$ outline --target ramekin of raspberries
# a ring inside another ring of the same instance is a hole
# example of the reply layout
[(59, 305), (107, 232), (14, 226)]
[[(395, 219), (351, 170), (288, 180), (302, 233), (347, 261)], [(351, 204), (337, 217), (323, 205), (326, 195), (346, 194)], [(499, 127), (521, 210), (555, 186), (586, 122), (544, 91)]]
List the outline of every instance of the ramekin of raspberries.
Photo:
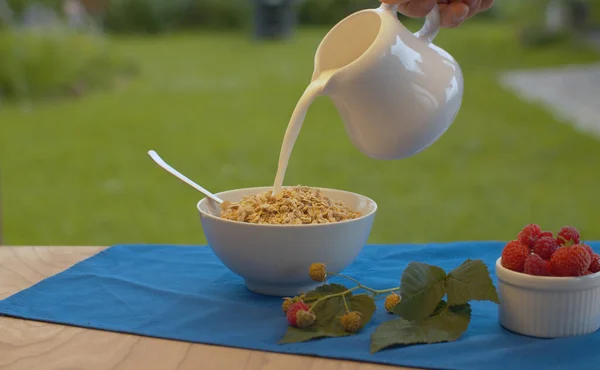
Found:
[(506, 243), (496, 263), (496, 274), (498, 278), (498, 290), (500, 298), (499, 319), (502, 326), (511, 331), (530, 336), (552, 338), (587, 334), (600, 330), (600, 255), (595, 252), (591, 246), (583, 241), (578, 230), (571, 226), (564, 226), (556, 234), (543, 230), (538, 224), (529, 224), (519, 231), (515, 239)]
[(556, 236), (552, 232), (544, 231), (536, 224), (531, 224), (524, 227), (518, 234), (516, 239), (507, 243), (503, 250), (501, 260), (502, 266), (510, 270), (531, 275), (542, 276), (573, 277), (588, 275), (600, 272), (600, 256), (588, 244), (582, 243), (579, 232), (574, 227), (566, 226), (560, 229)]

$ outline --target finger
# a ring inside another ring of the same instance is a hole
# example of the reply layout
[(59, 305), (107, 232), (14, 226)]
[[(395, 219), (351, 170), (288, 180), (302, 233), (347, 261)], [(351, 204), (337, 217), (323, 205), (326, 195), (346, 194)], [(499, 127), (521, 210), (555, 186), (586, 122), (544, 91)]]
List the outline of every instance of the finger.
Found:
[(442, 27), (453, 28), (459, 26), (466, 18), (469, 12), (469, 7), (465, 4), (461, 2), (455, 2), (445, 5), (440, 5), (441, 19), (441, 23)]
[(487, 10), (491, 8), (493, 6), (494, 2), (494, 0), (482, 0), (478, 12), (482, 12)]
[(463, 0), (463, 4), (464, 3), (469, 7), (469, 11), (466, 18), (470, 18), (476, 14), (477, 14), (479, 9), (481, 5), (481, 0)]
[(399, 12), (409, 17), (416, 18), (420, 18), (424, 17), (432, 11), (438, 0), (411, 0), (411, 1), (403, 3), (399, 5)]

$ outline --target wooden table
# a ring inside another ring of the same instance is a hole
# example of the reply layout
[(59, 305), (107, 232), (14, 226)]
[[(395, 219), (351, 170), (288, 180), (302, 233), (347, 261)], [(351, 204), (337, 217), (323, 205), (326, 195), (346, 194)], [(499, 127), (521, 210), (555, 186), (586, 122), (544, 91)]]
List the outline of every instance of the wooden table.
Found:
[[(129, 335), (0, 317), (0, 370), (95, 370), (99, 369), (124, 370), (176, 370), (225, 370), (230, 368), (236, 370), (364, 370), (407, 369), (404, 368), (292, 355), (271, 353), (181, 342)], [(69, 267), (76, 263), (101, 251), (104, 247), (0, 247), (0, 299), (3, 299)]]

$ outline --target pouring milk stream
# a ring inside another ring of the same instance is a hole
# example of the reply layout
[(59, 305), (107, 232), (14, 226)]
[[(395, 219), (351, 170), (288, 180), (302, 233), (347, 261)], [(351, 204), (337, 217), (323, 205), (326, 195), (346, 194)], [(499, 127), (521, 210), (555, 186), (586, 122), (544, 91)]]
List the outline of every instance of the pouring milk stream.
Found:
[(436, 6), (428, 16), (422, 29), (413, 35), (399, 20), (396, 5), (381, 4), (379, 8), (359, 11), (345, 18), (330, 30), (317, 49), (312, 80), (299, 100), (292, 115), (283, 139), (273, 191), (277, 195), (281, 190), (291, 153), (310, 105), (319, 95), (326, 95), (332, 100), (344, 122), (346, 132), (352, 143), (364, 154), (374, 159), (385, 160), (401, 159), (417, 154), (431, 145), (443, 135), (453, 122), (460, 108), (463, 94), (463, 76), (459, 65), (450, 54), (432, 43), (440, 28), (440, 14)]

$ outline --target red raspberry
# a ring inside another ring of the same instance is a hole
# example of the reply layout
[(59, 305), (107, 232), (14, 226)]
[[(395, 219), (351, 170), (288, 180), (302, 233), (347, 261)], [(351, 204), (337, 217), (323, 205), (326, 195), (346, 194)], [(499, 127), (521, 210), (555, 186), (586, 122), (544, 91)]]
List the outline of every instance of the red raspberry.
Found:
[(600, 272), (600, 255), (598, 254), (594, 254), (592, 260), (592, 261), (589, 267), (589, 271), (592, 273)]
[(557, 235), (557, 240), (559, 245), (563, 246), (566, 244), (580, 244), (580, 234), (574, 227), (566, 226), (561, 228)]
[(514, 240), (507, 243), (502, 252), (502, 256), (501, 260), (502, 266), (508, 269), (519, 272), (524, 272), (524, 266), (525, 260), (530, 254), (530, 249), (528, 246), (517, 240)]
[(539, 236), (538, 239), (542, 237), (547, 236), (554, 238), (554, 234), (553, 233), (548, 231), (546, 231), (542, 232)]
[(536, 240), (533, 246), (533, 252), (539, 256), (544, 260), (550, 260), (552, 255), (559, 247), (557, 240), (550, 236), (542, 236)]
[(551, 264), (553, 273), (558, 276), (582, 276), (589, 268), (592, 261), (588, 251), (581, 245), (572, 245), (574, 246), (561, 247), (551, 256)]
[(310, 307), (303, 302), (299, 301), (294, 303), (288, 308), (286, 315), (288, 321), (291, 326), (297, 327), (297, 320), (296, 313), (301, 310), (308, 311), (309, 311)]
[(593, 261), (595, 253), (593, 250), (589, 245), (585, 244), (581, 244), (588, 252), (589, 253), (591, 258), (592, 258)]
[(524, 268), (524, 272), (531, 275), (542, 276), (551, 276), (551, 267), (550, 262), (542, 259), (539, 255), (535, 254), (531, 254), (525, 259)]
[(536, 239), (541, 235), (542, 231), (539, 225), (535, 224), (529, 224), (522, 229), (518, 234), (517, 239), (522, 243), (530, 247), (532, 247)]
[(589, 270), (585, 272), (584, 275), (589, 275), (593, 274), (593, 272)]

